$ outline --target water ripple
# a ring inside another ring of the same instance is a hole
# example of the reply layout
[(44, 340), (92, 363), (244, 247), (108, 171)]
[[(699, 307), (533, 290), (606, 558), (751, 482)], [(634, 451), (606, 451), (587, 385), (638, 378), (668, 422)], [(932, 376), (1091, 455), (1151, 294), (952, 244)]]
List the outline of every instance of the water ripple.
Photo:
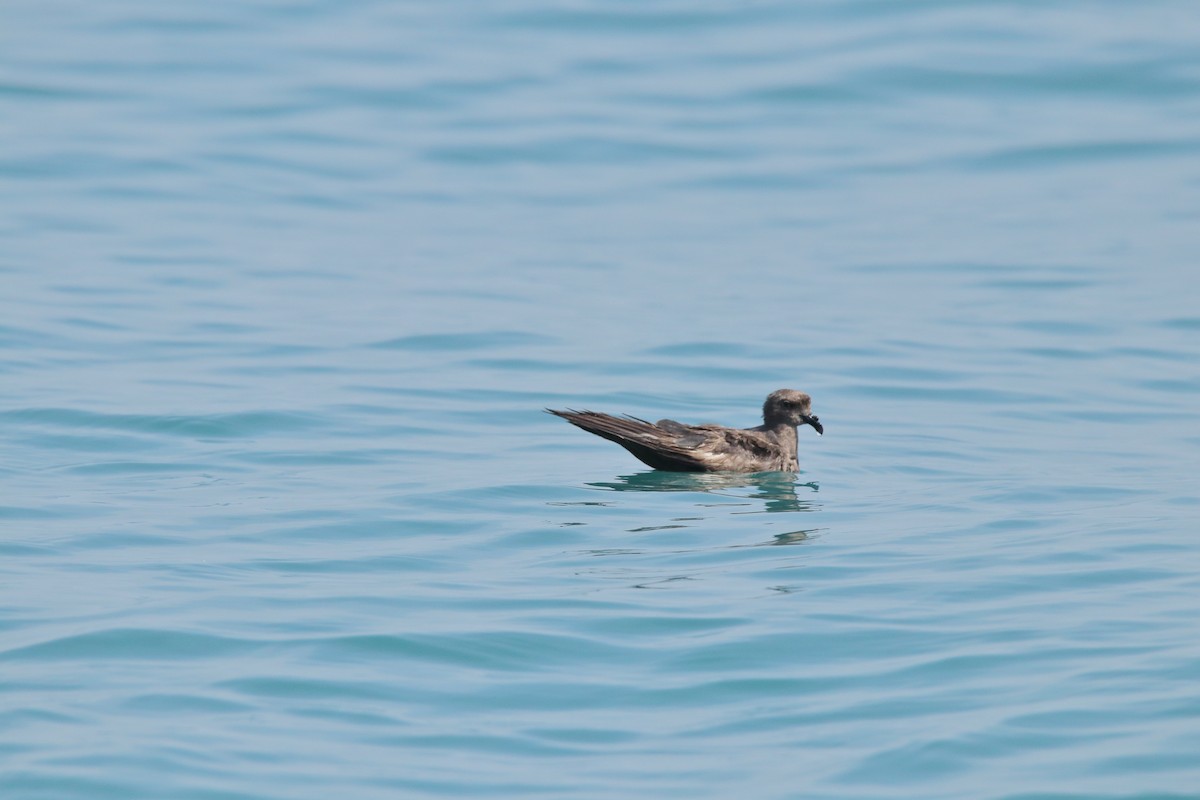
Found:
[[(1029, 0), (656, 3), (199, 2), (58, 4), (7, 2), (0, 166), (0, 441), (0, 753), (2, 798), (244, 800), (425, 797), (956, 798), (1181, 798), (1200, 782), (1196, 457), (1200, 443), (1196, 184), (1200, 88), (1192, 3), (1045, 4)], [(625, 451), (541, 413), (549, 405), (754, 426), (765, 394), (784, 385), (811, 392), (828, 427), (825, 438), (803, 435), (802, 475), (676, 475), (645, 470)]]
[(49, 641), (18, 647), (10, 647), (0, 652), (0, 660), (51, 662), (55, 661), (108, 659), (123, 660), (159, 660), (170, 661), (228, 657), (250, 652), (257, 646), (249, 641), (220, 636), (183, 633), (179, 631), (117, 628), (62, 637)]
[(309, 430), (322, 424), (319, 418), (310, 414), (279, 411), (261, 411), (198, 415), (154, 415), (108, 414), (65, 408), (28, 408), (0, 412), (0, 417), (17, 423), (89, 430), (114, 430), (132, 433), (148, 433), (201, 438), (234, 438), (261, 435), (265, 433)]

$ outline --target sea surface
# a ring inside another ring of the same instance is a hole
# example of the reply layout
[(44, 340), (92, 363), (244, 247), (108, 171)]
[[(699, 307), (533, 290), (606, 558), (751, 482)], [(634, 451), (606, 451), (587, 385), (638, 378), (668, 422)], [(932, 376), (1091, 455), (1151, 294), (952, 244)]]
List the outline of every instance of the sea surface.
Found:
[[(1200, 799), (1200, 15), (1193, 0), (1037, 3), (1026, 0), (566, 0), (105, 0), (6, 0), (0, 8), (0, 796), (6, 800), (384, 800), (389, 798), (1091, 800)], [(656, 474), (622, 450), (542, 412), (562, 406), (750, 427), (767, 392), (784, 386), (810, 392), (827, 433), (801, 428), (801, 475)]]

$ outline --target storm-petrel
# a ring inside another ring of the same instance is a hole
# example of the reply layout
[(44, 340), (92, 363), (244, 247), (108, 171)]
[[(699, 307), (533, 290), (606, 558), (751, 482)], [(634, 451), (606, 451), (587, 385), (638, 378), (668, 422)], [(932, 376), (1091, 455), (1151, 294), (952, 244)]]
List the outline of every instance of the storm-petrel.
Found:
[(811, 414), (811, 397), (797, 390), (781, 389), (770, 394), (763, 405), (763, 425), (746, 429), (730, 428), (714, 424), (686, 425), (667, 418), (654, 423), (627, 415), (619, 417), (593, 411), (545, 410), (589, 432), (619, 444), (644, 463), (659, 470), (694, 472), (740, 472), (797, 471), (797, 425), (810, 425), (821, 435), (824, 429), (816, 415)]

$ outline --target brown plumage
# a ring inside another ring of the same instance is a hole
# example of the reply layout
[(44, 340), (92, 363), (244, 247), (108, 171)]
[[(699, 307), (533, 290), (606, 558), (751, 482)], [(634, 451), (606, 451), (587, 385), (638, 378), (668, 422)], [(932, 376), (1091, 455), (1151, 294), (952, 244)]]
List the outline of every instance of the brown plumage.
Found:
[(644, 463), (659, 470), (695, 472), (740, 472), (797, 471), (797, 425), (810, 425), (820, 434), (824, 432), (818, 417), (811, 414), (811, 398), (806, 393), (782, 388), (768, 396), (763, 407), (763, 424), (752, 428), (736, 429), (713, 424), (687, 425), (668, 419), (653, 423), (627, 415), (619, 417), (593, 411), (545, 410), (589, 432), (619, 444)]

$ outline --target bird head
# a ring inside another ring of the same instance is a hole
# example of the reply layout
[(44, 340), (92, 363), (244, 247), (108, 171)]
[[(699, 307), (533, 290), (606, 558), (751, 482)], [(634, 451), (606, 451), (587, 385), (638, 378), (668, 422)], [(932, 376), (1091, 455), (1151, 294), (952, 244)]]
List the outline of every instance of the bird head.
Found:
[(769, 426), (782, 423), (792, 426), (811, 425), (818, 434), (823, 434), (823, 428), (818, 417), (811, 412), (811, 397), (806, 393), (789, 389), (780, 389), (770, 394), (765, 401), (763, 408), (764, 423)]

